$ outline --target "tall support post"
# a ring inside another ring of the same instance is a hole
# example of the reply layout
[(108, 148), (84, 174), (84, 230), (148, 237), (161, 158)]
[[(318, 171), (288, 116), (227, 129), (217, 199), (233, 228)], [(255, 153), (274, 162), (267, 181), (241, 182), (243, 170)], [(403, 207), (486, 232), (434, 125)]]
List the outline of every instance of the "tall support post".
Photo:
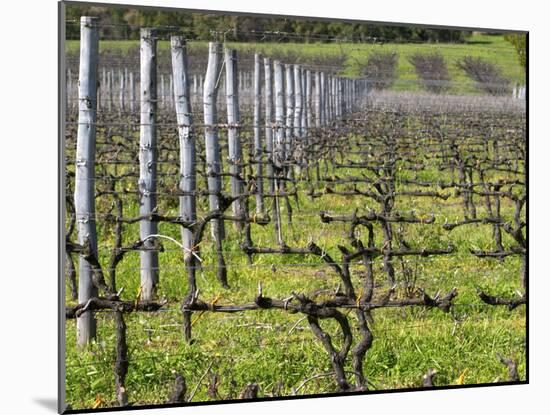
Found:
[(294, 89), (295, 93), (294, 108), (294, 120), (293, 129), (294, 133), (293, 135), (294, 139), (295, 139), (301, 136), (302, 107), (302, 82), (301, 69), (299, 65), (294, 65)]
[(72, 101), (71, 93), (72, 87), (72, 77), (70, 68), (67, 68), (66, 76), (67, 76), (66, 80), (65, 99), (65, 111), (69, 114), (70, 104), (71, 106), (70, 101)]
[(330, 91), (331, 97), (330, 95), (331, 107), (331, 120), (334, 120), (336, 117), (336, 78), (333, 76), (331, 76), (330, 81)]
[(333, 113), (334, 105), (334, 94), (333, 89), (334, 83), (334, 79), (332, 75), (329, 75), (328, 80), (328, 86), (327, 91), (328, 89), (328, 116), (329, 122), (333, 122), (334, 112)]
[(264, 210), (263, 203), (263, 149), (261, 137), (261, 56), (255, 53), (254, 58), (254, 117), (253, 121), (254, 127), (254, 156), (256, 163), (256, 214), (263, 214)]
[(193, 76), (193, 83), (192, 98), (192, 102), (194, 103), (198, 102), (199, 93), (198, 91), (198, 87), (197, 76), (195, 73)]
[(324, 88), (325, 96), (323, 100), (324, 105), (325, 117), (325, 124), (327, 125), (330, 123), (331, 119), (331, 96), (330, 81), (331, 77), (327, 74), (325, 78), (325, 83)]
[(341, 78), (339, 86), (340, 86), (340, 114), (341, 118), (345, 113), (346, 93), (346, 79)]
[(119, 111), (120, 113), (124, 112), (125, 108), (125, 88), (126, 90), (125, 81), (125, 75), (123, 69), (120, 69), (119, 74)]
[(286, 104), (286, 120), (285, 143), (285, 149), (286, 161), (290, 162), (292, 157), (293, 149), (293, 132), (294, 110), (295, 110), (294, 105), (295, 96), (294, 93), (294, 76), (293, 65), (287, 64), (285, 67), (285, 82)]
[(338, 79), (336, 76), (332, 76), (332, 97), (333, 119), (337, 119), (339, 114), (338, 113), (338, 86), (337, 88)]
[[(287, 179), (293, 179), (294, 175), (294, 170), (291, 165), (295, 162), (295, 148), (294, 127), (295, 97), (294, 72), (294, 65), (289, 64), (285, 65), (286, 71), (285, 83), (286, 103), (286, 118), (285, 151), (285, 171)], [(288, 224), (292, 222), (292, 208), (288, 196), (284, 196)], [(280, 190), (286, 190), (286, 181), (281, 181), (280, 186)]]
[(345, 105), (346, 110), (346, 114), (349, 114), (351, 111), (351, 92), (353, 81), (354, 80), (348, 79), (346, 85), (346, 94), (345, 101), (346, 107)]
[(165, 79), (164, 74), (161, 74), (160, 79), (161, 92), (160, 95), (160, 107), (164, 109), (166, 106), (165, 86)]
[(315, 97), (314, 101), (315, 107), (315, 127), (320, 129), (321, 125), (322, 116), (321, 111), (321, 75), (318, 70), (315, 74)]
[[(306, 70), (305, 77), (305, 116), (304, 135), (305, 145), (307, 149), (305, 161), (306, 161), (306, 168), (309, 164), (309, 160), (311, 155), (311, 150), (309, 147), (309, 131), (313, 124), (312, 101), (312, 75), (311, 70)], [(308, 178), (309, 176), (309, 170), (308, 172)]]
[(307, 99), (306, 94), (307, 96), (306, 85), (306, 76), (307, 71), (302, 68), (301, 73), (301, 82), (302, 100), (301, 125), (300, 136), (303, 140), (305, 137), (307, 126)]
[(342, 101), (341, 88), (341, 83), (342, 81), (340, 77), (336, 77), (335, 80), (335, 97), (336, 95), (335, 104), (335, 112), (338, 118), (340, 118), (342, 113), (342, 109), (341, 105)]
[(338, 110), (338, 78), (335, 76), (333, 76), (332, 81), (332, 90), (333, 98), (332, 96), (333, 108), (333, 119), (336, 120), (336, 119), (339, 115)]
[(362, 94), (362, 89), (366, 83), (365, 80), (362, 80), (354, 79), (352, 83), (351, 92), (351, 112), (354, 113), (358, 104)]
[(322, 126), (324, 122), (323, 105), (323, 98), (324, 90), (323, 86), (324, 80), (324, 76), (322, 72), (317, 71), (315, 74), (315, 110), (316, 114), (315, 121), (315, 126), (317, 130), (316, 134), (315, 143), (312, 149), (314, 150), (313, 157), (315, 168), (315, 173), (317, 181), (321, 180), (320, 179), (320, 172), (319, 161), (316, 156), (318, 148), (319, 135), (319, 131)]
[(168, 103), (169, 109), (172, 109), (174, 106), (174, 97), (172, 93), (174, 87), (173, 86), (173, 76), (171, 73), (169, 76), (169, 87), (167, 95), (168, 95)]
[(274, 61), (274, 71), (275, 75), (274, 79), (275, 89), (275, 118), (276, 122), (274, 158), (275, 165), (281, 170), (284, 163), (285, 155), (285, 108), (284, 70), (283, 64), (278, 61)]
[(135, 88), (135, 82), (134, 73), (131, 71), (129, 74), (129, 90), (130, 94), (129, 101), (130, 112), (133, 114), (135, 110), (136, 93)]
[(340, 117), (344, 117), (343, 116), (345, 112), (345, 89), (346, 81), (344, 78), (340, 78), (339, 81), (339, 102), (340, 110), (339, 108)]
[(332, 82), (332, 76), (328, 75), (327, 75), (325, 91), (326, 92), (325, 105), (325, 109), (327, 113), (327, 125), (328, 123), (329, 125), (332, 120), (332, 88), (331, 90)]
[[(205, 134), (206, 165), (208, 178), (207, 180), (209, 195), (209, 207), (211, 211), (218, 210), (222, 207), (221, 202), (222, 180), (221, 175), (221, 153), (218, 134), (217, 104), (218, 86), (218, 82), (220, 74), (220, 44), (216, 42), (210, 42), (209, 46), (207, 70), (204, 81), (203, 90), (203, 99)], [(211, 221), (211, 232), (216, 246), (218, 262), (217, 273), (218, 279), (223, 287), (228, 287), (225, 262), (223, 258), (222, 242), (225, 234), (223, 219), (217, 218)]]
[(351, 88), (351, 80), (349, 79), (345, 79), (344, 84), (344, 102), (343, 100), (344, 106), (344, 112), (345, 114), (349, 113), (350, 92)]
[(309, 128), (313, 127), (313, 122), (312, 99), (312, 75), (311, 70), (307, 70), (306, 73), (306, 103), (306, 121), (305, 125), (306, 131), (306, 136), (307, 138)]
[(112, 70), (107, 72), (107, 91), (108, 111), (111, 112), (113, 108), (113, 72)]
[(350, 82), (349, 100), (350, 100), (349, 108), (349, 112), (352, 113), (354, 112), (355, 100), (355, 91), (359, 82), (359, 81), (355, 79), (351, 79)]
[(129, 78), (129, 72), (127, 67), (125, 67), (124, 70), (124, 77), (125, 83), (123, 95), (124, 95), (125, 107), (124, 109), (126, 109), (126, 105), (128, 100), (128, 96)]
[(353, 111), (360, 109), (365, 108), (367, 102), (368, 88), (369, 87), (367, 79), (362, 80), (357, 82), (356, 87), (353, 93), (354, 97), (354, 105)]
[(343, 95), (344, 97), (343, 90), (343, 79), (338, 77), (337, 80), (337, 107), (338, 117), (341, 118), (343, 113)]
[(334, 114), (335, 118), (339, 118), (340, 116), (340, 110), (339, 106), (340, 98), (339, 83), (340, 81), (338, 77), (334, 77)]
[(366, 107), (369, 90), (369, 82), (365, 79), (360, 82), (360, 84), (356, 85), (356, 89), (354, 91), (355, 100), (354, 98), (355, 105), (354, 112), (358, 109)]
[[(228, 159), (231, 177), (230, 176), (231, 192), (232, 197), (237, 197), (242, 196), (244, 187), (242, 177), (243, 153), (239, 133), (240, 116), (239, 111), (238, 88), (239, 85), (237, 76), (238, 72), (237, 57), (237, 53), (235, 49), (231, 49), (225, 48), (226, 92), (227, 120), (228, 128)], [(244, 199), (241, 198), (234, 201), (232, 205), (233, 214), (237, 217), (241, 217), (245, 214)], [(240, 232), (243, 228), (243, 222), (237, 220), (234, 227)]]
[(320, 77), (320, 107), (321, 111), (320, 112), (321, 126), (325, 126), (327, 123), (327, 108), (326, 81), (326, 76), (325, 72), (321, 72)]
[(102, 69), (102, 74), (98, 98), (98, 109), (104, 107), (106, 103), (107, 80), (106, 68), (104, 66)]
[[(173, 89), (175, 109), (178, 126), (180, 157), (180, 174), (179, 189), (183, 194), (180, 198), (180, 216), (185, 221), (193, 222), (197, 219), (196, 210), (196, 156), (195, 137), (193, 133), (192, 122), (193, 124), (190, 96), (189, 73), (186, 42), (182, 36), (171, 36), (171, 48)], [(196, 272), (197, 264), (195, 254), (195, 242), (192, 230), (182, 227), (181, 232), (183, 248), (183, 256), (186, 269), (188, 284), (188, 297), (192, 298), (197, 289), (196, 282)], [(183, 313), (184, 321), (183, 327), (184, 337), (188, 342), (191, 338), (191, 311)]]
[[(274, 177), (283, 176), (283, 169), (285, 157), (285, 110), (284, 69), (283, 64), (278, 61), (274, 61), (275, 110), (275, 140), (273, 156), (274, 172)], [(279, 245), (283, 244), (281, 229), (280, 206), (280, 198), (275, 195), (274, 200), (275, 209), (274, 220), (275, 231)], [(274, 179), (275, 194), (282, 185)]]
[(353, 107), (354, 103), (353, 98), (353, 90), (356, 83), (356, 79), (349, 79), (348, 83), (347, 102), (347, 113), (350, 114), (353, 112)]
[(353, 82), (351, 94), (351, 112), (354, 113), (358, 108), (362, 108), (363, 106), (362, 102), (363, 100), (364, 89), (366, 86), (366, 82), (363, 78), (358, 80), (354, 80)]
[(332, 81), (332, 90), (333, 98), (332, 96), (333, 108), (333, 119), (335, 120), (338, 116), (338, 78), (335, 76), (333, 76)]
[[(97, 256), (97, 237), (96, 232), (94, 182), (96, 135), (97, 105), (97, 74), (99, 37), (97, 18), (82, 16), (81, 21), (80, 50), (80, 61), (78, 89), (78, 124), (75, 173), (75, 211), (79, 244), (85, 247), (93, 255)], [(78, 300), (81, 304), (98, 295), (98, 291), (93, 282), (93, 275), (92, 268), (82, 252), (79, 258), (79, 273)], [(96, 337), (96, 321), (92, 311), (87, 311), (77, 318), (77, 346), (85, 346)]]
[(293, 138), (294, 146), (292, 146), (300, 150), (295, 156), (297, 158), (293, 161), (296, 163), (295, 167), (295, 171), (298, 176), (301, 172), (301, 153), (305, 150), (301, 139), (302, 125), (303, 98), (302, 81), (302, 71), (299, 65), (294, 65), (294, 91), (295, 95), (294, 104)]
[(75, 107), (73, 89), (74, 89), (73, 85), (72, 74), (71, 68), (67, 68), (67, 84), (66, 89), (67, 99), (67, 103), (71, 102), (71, 107)]
[[(140, 35), (140, 142), (139, 156), (140, 172), (138, 187), (139, 191), (140, 216), (150, 215), (156, 209), (157, 203), (156, 191), (157, 177), (157, 128), (156, 124), (157, 106), (157, 33), (155, 29), (147, 28), (142, 28)], [(145, 250), (140, 251), (141, 296), (142, 300), (152, 300), (158, 283), (158, 252), (153, 250), (154, 246), (153, 240), (147, 237), (158, 233), (158, 223), (144, 218), (140, 222), (140, 238), (145, 241), (144, 246)]]
[(275, 190), (273, 176), (274, 178), (273, 157), (274, 148), (273, 107), (273, 66), (270, 58), (264, 58), (264, 69), (265, 91), (265, 120), (266, 154), (266, 174), (269, 178), (270, 192), (274, 192)]

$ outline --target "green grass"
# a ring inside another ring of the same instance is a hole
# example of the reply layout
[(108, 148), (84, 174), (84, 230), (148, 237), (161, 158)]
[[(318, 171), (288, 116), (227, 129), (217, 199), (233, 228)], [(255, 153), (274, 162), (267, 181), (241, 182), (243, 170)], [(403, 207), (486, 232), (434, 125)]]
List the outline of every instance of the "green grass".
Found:
[[(397, 52), (399, 56), (397, 71), (399, 79), (391, 89), (403, 91), (416, 91), (422, 89), (409, 59), (412, 54), (439, 51), (447, 62), (452, 82), (457, 84), (451, 88), (450, 93), (479, 93), (474, 84), (463, 72), (456, 67), (456, 62), (465, 56), (483, 57), (500, 67), (505, 77), (509, 78), (512, 82), (525, 83), (525, 71), (520, 65), (515, 51), (512, 45), (504, 40), (503, 36), (499, 35), (473, 34), (466, 44), (448, 43), (389, 43), (381, 44), (323, 43), (302, 44), (298, 43), (228, 43), (227, 46), (249, 53), (259, 52), (267, 56), (284, 56), (290, 54), (293, 62), (331, 61), (340, 58), (344, 61), (342, 75), (356, 77), (360, 75), (369, 55), (374, 52)], [(105, 40), (100, 42), (100, 51), (110, 52), (124, 55), (137, 50), (139, 45), (137, 40), (121, 41)], [(207, 41), (189, 41), (190, 53), (206, 53)], [(67, 40), (65, 51), (69, 54), (78, 54), (79, 40)], [(169, 52), (169, 41), (161, 39), (158, 43), (159, 51)]]
[[(415, 247), (445, 247), (451, 242), (457, 248), (454, 254), (418, 260), (416, 285), (431, 295), (458, 287), (459, 295), (450, 313), (424, 308), (381, 309), (374, 312), (374, 342), (365, 359), (365, 371), (372, 388), (379, 390), (421, 386), (422, 375), (430, 368), (437, 368), (436, 385), (456, 385), (462, 373), (465, 385), (507, 380), (507, 368), (497, 360), (497, 352), (516, 361), (521, 379), (525, 379), (525, 307), (510, 311), (502, 307), (487, 307), (477, 297), (475, 288), (482, 287), (495, 294), (512, 296), (519, 287), (520, 260), (512, 256), (501, 262), (473, 257), (468, 249), (492, 249), (491, 225), (472, 225), (457, 228), (449, 233), (441, 225), (462, 218), (461, 199), (448, 190), (449, 200), (416, 197), (399, 198), (394, 209), (402, 212), (414, 209), (418, 216), (436, 215), (436, 223), (429, 225), (406, 225), (404, 237)], [(193, 343), (187, 344), (182, 337), (179, 304), (187, 289), (180, 251), (171, 242), (163, 242), (167, 250), (160, 254), (160, 283), (158, 295), (169, 300), (168, 312), (126, 314), (130, 364), (126, 384), (130, 401), (136, 405), (164, 402), (170, 392), (175, 371), (185, 376), (189, 392), (197, 388), (193, 401), (211, 400), (207, 393), (208, 376), (198, 382), (208, 368), (220, 376), (220, 398), (235, 397), (246, 384), (256, 382), (260, 387), (260, 395), (291, 395), (307, 378), (332, 371), (328, 355), (300, 315), (275, 310), (230, 314), (214, 313), (194, 314)], [(238, 304), (252, 302), (261, 280), (265, 296), (283, 298), (294, 292), (310, 293), (322, 289), (335, 289), (340, 278), (317, 258), (296, 256), (258, 255), (250, 267), (238, 246), (241, 237), (228, 222), (225, 246), (230, 290), (221, 288), (215, 277), (215, 256), (209, 231), (200, 246), (204, 269), (197, 277), (201, 300), (212, 301), (217, 297), (220, 304)], [(115, 336), (112, 313), (99, 312), (97, 342), (80, 353), (75, 346), (75, 321), (67, 321), (67, 401), (74, 408), (89, 408), (98, 402), (102, 406), (116, 406), (113, 371)], [(338, 223), (322, 224), (315, 215), (320, 209), (349, 214), (354, 209), (378, 208), (373, 201), (365, 198), (328, 195), (312, 200), (301, 192), (299, 209), (294, 203), (294, 225), (283, 224), (283, 236), (288, 245), (302, 247), (313, 240), (335, 258), (340, 258), (336, 244), (347, 244), (345, 226)], [(123, 299), (134, 299), (139, 289), (139, 253), (126, 254), (117, 271), (117, 285), (124, 288)], [(308, 382), (297, 393), (302, 394), (335, 392), (334, 378), (326, 376)], [(277, 246), (272, 226), (252, 225), (252, 236), (256, 246)], [(112, 231), (99, 223), (99, 232), (102, 264), (106, 264), (109, 247), (113, 245)], [(439, 172), (434, 164), (421, 172), (423, 180), (450, 180), (449, 172)], [(389, 287), (378, 259), (375, 270), (377, 296), (384, 294)], [(342, 343), (334, 321), (323, 321), (322, 325), (332, 337), (337, 347)], [(137, 239), (139, 225), (125, 225), (124, 246)], [(179, 238), (179, 227), (161, 222), (158, 233)], [(124, 217), (138, 216), (137, 204), (129, 196), (124, 208)], [(160, 212), (175, 211), (175, 202), (160, 197)], [(513, 216), (513, 205), (503, 202), (502, 213), (507, 219)], [(97, 211), (106, 211), (110, 205), (110, 198), (100, 198)], [(355, 341), (359, 338), (354, 313), (349, 315)], [(352, 266), (352, 281), (358, 286), (360, 265)], [(376, 246), (382, 244), (380, 228), (376, 226)], [(340, 178), (357, 170), (338, 170)], [(204, 201), (198, 205), (201, 212), (208, 210)], [(408, 177), (411, 173), (401, 170), (401, 178)], [(403, 290), (398, 287), (398, 296), (404, 296)], [(486, 215), (481, 206), (478, 215)], [(512, 242), (504, 236), (504, 245)], [(346, 369), (352, 371), (348, 358)], [(401, 268), (396, 264), (399, 279)]]

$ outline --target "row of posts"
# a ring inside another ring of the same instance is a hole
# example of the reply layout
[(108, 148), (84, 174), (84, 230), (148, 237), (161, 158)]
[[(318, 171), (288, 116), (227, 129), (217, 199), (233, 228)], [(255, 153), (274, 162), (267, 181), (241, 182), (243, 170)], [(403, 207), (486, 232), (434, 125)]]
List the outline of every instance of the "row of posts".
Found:
[[(98, 110), (104, 110), (110, 112), (116, 110), (123, 112), (127, 111), (134, 113), (138, 109), (136, 95), (139, 82), (137, 74), (125, 68), (107, 70), (104, 66), (100, 71), (101, 75), (98, 90)], [(173, 75), (160, 74), (158, 81), (160, 92), (158, 96), (159, 108), (173, 110), (175, 106), (173, 92)], [(255, 68), (253, 72), (240, 72), (239, 77), (238, 88), (241, 94), (246, 91), (255, 98), (256, 93), (254, 89), (257, 84), (255, 80), (257, 75), (256, 68), (258, 68), (255, 59)], [(75, 99), (78, 95), (78, 84), (74, 80), (72, 69), (67, 68), (67, 98), (70, 109), (77, 108), (77, 103)], [(203, 76), (195, 74), (191, 78), (190, 94), (192, 103), (199, 101), (199, 97), (203, 94)], [(249, 82), (249, 76), (253, 77), (251, 85)], [(224, 82), (220, 88), (225, 89)], [(516, 89), (514, 89), (514, 97), (516, 97)], [(308, 70), (309, 78), (312, 72)], [(338, 93), (332, 90), (331, 94)], [(518, 94), (522, 90), (518, 88)]]
[[(358, 109), (367, 91), (367, 81), (343, 78), (266, 58), (256, 54), (254, 58), (253, 85), (253, 121), (254, 145), (253, 162), (256, 177), (255, 204), (256, 214), (265, 212), (263, 179), (268, 180), (270, 193), (278, 191), (277, 177), (293, 174), (290, 166), (308, 164), (307, 156), (296, 155), (296, 149), (315, 146), (314, 135), (309, 131), (330, 126)], [(189, 76), (186, 42), (182, 36), (171, 36), (172, 73), (170, 79), (171, 96), (177, 120), (180, 152), (180, 203), (179, 214), (184, 221), (196, 222), (196, 154), (195, 139), (198, 126), (202, 126), (204, 137), (209, 209), (215, 211), (222, 208), (222, 162), (217, 105), (222, 73), (225, 67), (225, 100), (227, 112), (226, 122), (231, 195), (238, 198), (232, 203), (233, 217), (248, 219), (248, 198), (242, 178), (244, 160), (240, 132), (242, 127), (239, 109), (239, 85), (237, 51), (232, 49), (221, 50), (221, 45), (215, 41), (209, 44), (207, 69), (202, 86), (203, 125), (193, 120), (191, 87), (196, 88)], [(75, 203), (79, 244), (86, 245), (97, 255), (94, 192), (95, 149), (98, 100), (98, 23), (95, 17), (81, 17), (81, 42), (78, 90), (78, 126), (75, 174)], [(139, 101), (140, 121), (139, 158), (140, 170), (138, 186), (140, 216), (146, 217), (156, 210), (157, 204), (157, 115), (158, 111), (157, 78), (157, 33), (155, 29), (143, 28), (140, 33), (140, 71), (139, 94)], [(140, 259), (141, 300), (153, 300), (159, 280), (158, 252), (154, 248), (153, 239), (158, 233), (157, 222), (142, 218), (140, 222), (140, 238), (143, 242)], [(191, 229), (183, 227), (181, 232), (189, 295), (193, 296), (197, 290), (195, 278), (197, 242)], [(78, 301), (82, 304), (99, 294), (93, 283), (92, 269), (82, 254), (79, 259), (79, 282)], [(223, 286), (228, 286), (222, 249), (225, 232), (223, 218), (211, 220), (211, 230), (218, 254), (218, 278)], [(86, 312), (77, 318), (77, 343), (83, 346), (96, 336), (96, 324), (92, 312)], [(184, 336), (190, 338), (190, 315), (184, 313)], [(135, 90), (135, 77), (129, 71), (130, 91)], [(246, 220), (234, 222), (241, 231)], [(121, 78), (121, 92), (125, 87), (124, 74)]]
[[(108, 69), (103, 66), (99, 72), (99, 76), (97, 108), (108, 112), (114, 111), (135, 113), (139, 108), (136, 96), (139, 87), (139, 75), (130, 70), (126, 67), (117, 69)], [(159, 109), (175, 110), (173, 91), (173, 74), (159, 74), (157, 82), (160, 91), (157, 95)], [(256, 99), (255, 89), (258, 64), (256, 53), (254, 71), (250, 72), (238, 71), (238, 90), (243, 94), (249, 95)], [(66, 73), (67, 85), (67, 100), (69, 109), (77, 109), (78, 85), (75, 81), (71, 68), (68, 68)], [(202, 96), (204, 79), (202, 74), (192, 74), (190, 78), (190, 95), (192, 104), (200, 104), (200, 97)], [(330, 94), (338, 95), (338, 91), (330, 89)], [(223, 80), (220, 87), (225, 90), (225, 81)], [(311, 77), (311, 71), (308, 71), (307, 77)], [(516, 96), (516, 88), (513, 95)], [(305, 86), (301, 86), (304, 91)], [(305, 94), (309, 97), (310, 93)]]
[(525, 99), (526, 97), (526, 87), (525, 85), (521, 85), (517, 84), (513, 87), (512, 92), (512, 98), (515, 99)]
[[(116, 110), (120, 112), (127, 112), (134, 113), (139, 107), (136, 97), (139, 82), (138, 75), (131, 71), (129, 71), (127, 67), (116, 70), (103, 67), (100, 71), (101, 75), (98, 90), (98, 98), (97, 102), (98, 110), (103, 110), (109, 112)], [(174, 110), (173, 81), (173, 74), (167, 75), (160, 73), (158, 83), (161, 92), (158, 95), (160, 108)], [(67, 97), (68, 109), (73, 110), (78, 108), (77, 98), (78, 96), (78, 85), (74, 78), (71, 68), (67, 68), (66, 76), (67, 82)], [(195, 74), (192, 77), (192, 101), (197, 101), (202, 94), (203, 76)]]

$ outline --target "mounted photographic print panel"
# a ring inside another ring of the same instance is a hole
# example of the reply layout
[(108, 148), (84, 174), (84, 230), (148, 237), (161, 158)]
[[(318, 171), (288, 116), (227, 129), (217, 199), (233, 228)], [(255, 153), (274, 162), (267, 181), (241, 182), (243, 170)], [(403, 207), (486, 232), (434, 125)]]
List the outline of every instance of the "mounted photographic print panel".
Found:
[(318, 397), (486, 385), (522, 384), (528, 382), (526, 313), (528, 295), (527, 244), (527, 32), (384, 23), (86, 3), (60, 2), (60, 14), (61, 220), (60, 318), (60, 413)]

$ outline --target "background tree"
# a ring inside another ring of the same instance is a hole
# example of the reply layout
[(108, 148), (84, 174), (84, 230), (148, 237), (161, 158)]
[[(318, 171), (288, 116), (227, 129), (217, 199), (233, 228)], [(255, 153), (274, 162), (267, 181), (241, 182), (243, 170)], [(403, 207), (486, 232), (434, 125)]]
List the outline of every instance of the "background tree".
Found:
[(68, 5), (66, 9), (67, 23), (67, 39), (79, 39), (79, 25), (76, 23), (83, 14), (99, 17), (102, 24), (99, 38), (122, 39), (139, 39), (139, 26), (152, 27), (172, 26), (181, 30), (189, 40), (211, 40), (218, 37), (211, 31), (226, 33), (226, 40), (235, 41), (313, 42), (330, 42), (337, 38), (344, 38), (349, 41), (358, 41), (369, 42), (375, 40), (382, 42), (404, 42), (417, 41), (440, 42), (464, 42), (471, 33), (459, 30), (414, 28), (406, 26), (389, 26), (358, 23), (319, 21), (307, 19), (245, 16), (231, 16), (219, 14), (178, 11), (142, 10), (115, 6), (103, 7), (79, 5)]
[(441, 93), (445, 91), (449, 88), (450, 77), (444, 57), (438, 52), (431, 53), (416, 53), (409, 57), (409, 61), (413, 66), (418, 77), (426, 90), (436, 93)]
[(504, 39), (511, 43), (514, 47), (517, 53), (520, 64), (525, 68), (527, 61), (527, 36), (524, 34), (511, 33), (504, 35)]
[(478, 89), (490, 95), (499, 95), (508, 94), (511, 92), (509, 79), (502, 75), (502, 71), (500, 67), (489, 61), (478, 57), (466, 56), (456, 62), (457, 67), (465, 72), (467, 76), (475, 82)]

